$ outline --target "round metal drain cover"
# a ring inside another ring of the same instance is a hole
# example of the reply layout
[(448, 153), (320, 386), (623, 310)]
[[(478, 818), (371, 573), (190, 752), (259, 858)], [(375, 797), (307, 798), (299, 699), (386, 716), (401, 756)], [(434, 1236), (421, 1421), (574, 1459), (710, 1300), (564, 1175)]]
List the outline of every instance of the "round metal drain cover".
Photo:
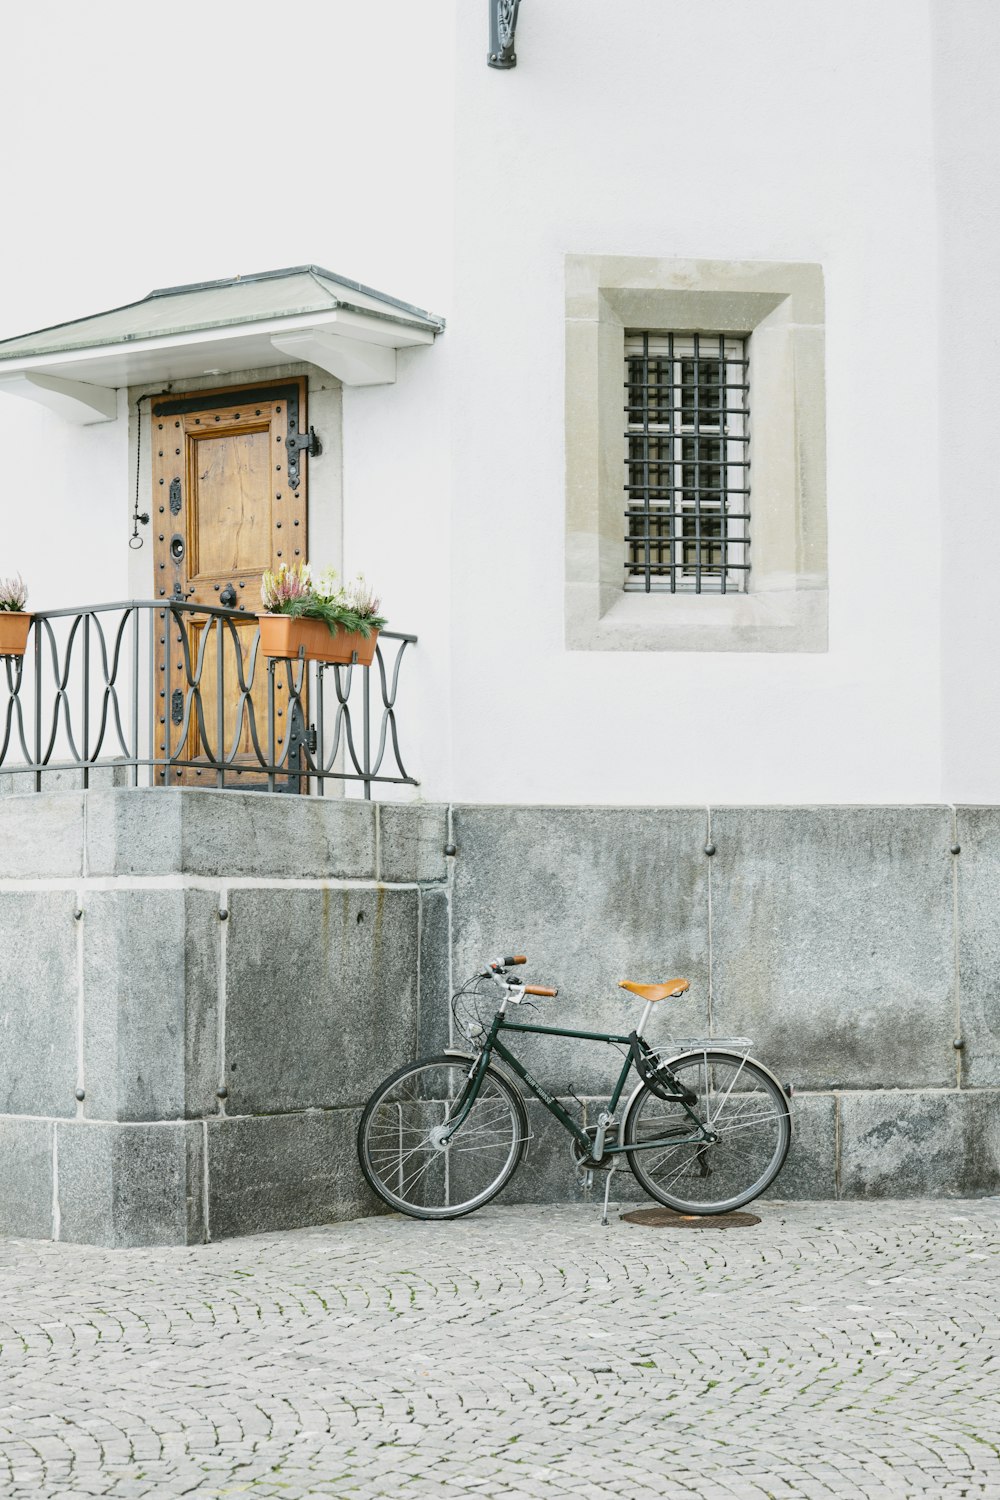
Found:
[(715, 1228), (722, 1229), (754, 1226), (761, 1222), (760, 1217), (751, 1213), (738, 1211), (714, 1215), (684, 1215), (663, 1207), (631, 1211), (621, 1215), (622, 1220), (648, 1227), (689, 1229), (698, 1228)]

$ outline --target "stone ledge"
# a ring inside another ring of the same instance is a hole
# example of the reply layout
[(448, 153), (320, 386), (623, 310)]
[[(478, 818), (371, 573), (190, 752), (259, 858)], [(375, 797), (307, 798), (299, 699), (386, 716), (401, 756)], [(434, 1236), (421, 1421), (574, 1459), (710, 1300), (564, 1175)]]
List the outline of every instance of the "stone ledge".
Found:
[(375, 805), (371, 803), (223, 790), (176, 788), (139, 788), (87, 794), (87, 870), (94, 875), (149, 875), (176, 873), (208, 877), (319, 878), (375, 878)]

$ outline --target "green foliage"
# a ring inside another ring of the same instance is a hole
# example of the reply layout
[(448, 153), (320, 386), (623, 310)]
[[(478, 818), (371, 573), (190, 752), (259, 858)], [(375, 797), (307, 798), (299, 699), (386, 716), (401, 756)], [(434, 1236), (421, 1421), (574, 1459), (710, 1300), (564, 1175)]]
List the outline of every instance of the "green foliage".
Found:
[(365, 638), (369, 637), (374, 629), (381, 629), (386, 623), (386, 618), (379, 616), (362, 616), (338, 600), (312, 595), (286, 601), (276, 612), (295, 617), (322, 619), (334, 635), (339, 627), (348, 632), (358, 632)]
[(358, 633), (367, 639), (374, 631), (383, 628), (388, 621), (379, 613), (380, 603), (361, 575), (345, 588), (337, 584), (335, 572), (327, 568), (314, 583), (309, 564), (303, 563), (290, 567), (284, 563), (274, 572), (265, 572), (262, 579), (261, 596), (267, 613), (324, 620), (333, 635), (338, 629), (351, 633)]

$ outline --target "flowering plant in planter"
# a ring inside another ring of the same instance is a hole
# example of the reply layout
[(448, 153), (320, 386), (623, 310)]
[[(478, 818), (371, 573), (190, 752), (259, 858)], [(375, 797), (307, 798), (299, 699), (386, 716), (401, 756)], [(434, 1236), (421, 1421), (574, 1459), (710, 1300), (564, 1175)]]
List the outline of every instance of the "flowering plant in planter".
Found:
[(10, 578), (0, 579), (0, 656), (22, 656), (26, 647), (32, 616), (25, 611), (28, 593), (25, 583), (18, 574)]
[(263, 573), (261, 592), (265, 613), (260, 616), (261, 645), (266, 656), (297, 657), (303, 647), (306, 660), (348, 663), (354, 659), (366, 666), (373, 660), (378, 631), (387, 623), (379, 611), (381, 603), (361, 576), (345, 587), (338, 585), (335, 573), (328, 568), (314, 581), (308, 563), (291, 566), (283, 564), (275, 571)]

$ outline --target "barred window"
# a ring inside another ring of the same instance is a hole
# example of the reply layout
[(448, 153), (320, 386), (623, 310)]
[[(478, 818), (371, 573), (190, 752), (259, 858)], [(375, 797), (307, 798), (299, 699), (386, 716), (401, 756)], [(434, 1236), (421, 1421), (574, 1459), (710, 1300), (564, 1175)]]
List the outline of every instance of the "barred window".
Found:
[(749, 420), (747, 339), (740, 336), (643, 331), (625, 333), (626, 442), (626, 590), (710, 593), (746, 592), (749, 570)]

